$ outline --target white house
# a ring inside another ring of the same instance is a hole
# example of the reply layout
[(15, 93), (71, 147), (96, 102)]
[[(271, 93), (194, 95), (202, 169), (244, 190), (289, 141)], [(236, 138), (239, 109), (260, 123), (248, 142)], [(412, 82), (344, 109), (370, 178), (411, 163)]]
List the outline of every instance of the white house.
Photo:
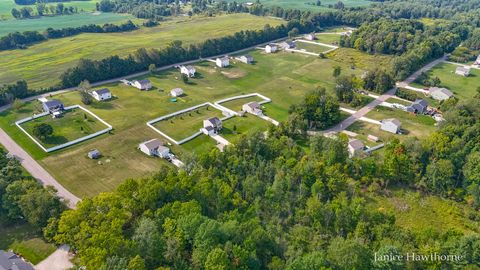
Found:
[(102, 88), (104, 89), (95, 90), (91, 92), (91, 94), (97, 101), (101, 101), (111, 99), (112, 97), (110, 90), (106, 88)]
[(235, 58), (239, 61), (247, 64), (251, 64), (253, 61), (254, 60), (252, 56), (247, 54), (248, 55), (243, 55)]
[(473, 67), (480, 68), (480, 55), (479, 55), (473, 65)]
[(183, 89), (179, 88), (175, 88), (173, 89), (172, 89), (170, 93), (172, 97), (177, 97), (183, 95), (184, 93)]
[(223, 56), (225, 57), (217, 58), (216, 61), (216, 65), (221, 68), (226, 67), (230, 66), (229, 65), (229, 60), (228, 56)]
[(148, 90), (153, 87), (150, 81), (146, 79), (143, 80), (139, 80), (141, 81), (136, 80), (132, 82), (132, 85), (137, 88), (141, 90)]
[(388, 119), (385, 119), (381, 121), (381, 130), (396, 134), (399, 133), (401, 126), (401, 124), (399, 120), (392, 118)]
[(469, 76), (470, 72), (470, 67), (460, 66), (456, 68), (455, 74), (460, 75), (465, 77)]
[(307, 40), (308, 40), (312, 41), (316, 39), (315, 35), (313, 34), (315, 33), (309, 33), (311, 34), (307, 34), (303, 37)]
[(213, 117), (203, 121), (203, 127), (201, 130), (203, 133), (209, 136), (217, 134), (222, 128), (222, 121), (217, 117)]
[(267, 46), (266, 44), (265, 51), (267, 53), (272, 53), (276, 52), (278, 48), (277, 45), (273, 44), (268, 44)]
[(139, 149), (144, 153), (150, 156), (157, 156), (163, 158), (167, 157), (169, 154), (169, 148), (165, 147), (162, 142), (158, 139), (151, 139), (151, 140), (143, 142), (144, 143), (139, 144)]
[(256, 102), (251, 102), (247, 103), (242, 106), (242, 110), (246, 112), (250, 113), (254, 115), (260, 115), (262, 114), (262, 110), (260, 104)]
[(445, 88), (434, 87), (430, 87), (432, 88), (429, 88), (429, 93), (432, 98), (436, 100), (445, 100), (451, 98), (453, 95), (453, 93), (449, 90)]
[(351, 158), (358, 155), (362, 153), (365, 147), (362, 141), (361, 141), (357, 139), (350, 139), (348, 143), (348, 149), (349, 157)]
[(189, 77), (194, 77), (196, 72), (196, 69), (192, 66), (190, 65), (186, 66), (182, 65), (180, 68), (181, 74), (184, 74), (188, 76)]

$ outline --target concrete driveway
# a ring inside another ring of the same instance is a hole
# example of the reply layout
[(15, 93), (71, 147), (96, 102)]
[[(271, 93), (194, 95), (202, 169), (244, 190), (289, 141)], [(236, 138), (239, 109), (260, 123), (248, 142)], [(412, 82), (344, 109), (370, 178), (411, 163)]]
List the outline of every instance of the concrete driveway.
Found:
[(69, 269), (74, 266), (73, 265), (70, 261), (72, 257), (69, 253), (69, 247), (66, 245), (62, 245), (53, 253), (48, 257), (35, 266), (35, 270), (65, 270)]

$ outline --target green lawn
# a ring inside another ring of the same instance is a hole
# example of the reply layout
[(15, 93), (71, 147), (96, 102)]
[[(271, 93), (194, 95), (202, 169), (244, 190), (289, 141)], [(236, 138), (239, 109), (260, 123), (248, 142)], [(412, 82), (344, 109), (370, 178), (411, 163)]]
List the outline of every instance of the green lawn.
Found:
[(321, 53), (326, 51), (332, 49), (332, 48), (326, 46), (313, 44), (309, 43), (301, 42), (296, 42), (296, 49), (300, 50), (304, 50), (308, 52), (317, 53)]
[(203, 126), (203, 121), (209, 118), (214, 117), (222, 118), (222, 112), (219, 110), (211, 106), (204, 106), (189, 112), (184, 113), (155, 123), (152, 125), (169, 136), (176, 140), (181, 140), (186, 138), (192, 135), (200, 130)]
[(0, 37), (13, 32), (36, 31), (42, 32), (50, 27), (57, 29), (72, 27), (77, 27), (89, 24), (97, 24), (102, 25), (106, 23), (110, 23), (119, 24), (128, 20), (137, 21), (137, 25), (141, 21), (130, 15), (114, 13), (105, 13), (97, 14), (84, 12), (76, 14), (59, 16), (44, 16), (36, 18), (19, 20), (15, 19), (0, 21)]
[(400, 105), (408, 106), (412, 104), (413, 103), (406, 100), (395, 98), (390, 98), (386, 100), (386, 102), (393, 103), (402, 104)]
[[(14, 0), (0, 0), (0, 20), (14, 19), (13, 18), (11, 14), (11, 9), (15, 8), (19, 9), (23, 7), (31, 7), (36, 13), (36, 10), (35, 5), (19, 5), (15, 4)], [(72, 6), (77, 7), (79, 11), (94, 11), (96, 7), (96, 3), (101, 1), (95, 0), (93, 0), (89, 1), (78, 1), (62, 2), (66, 8)], [(47, 4), (47, 6), (54, 5), (58, 4), (56, 3), (50, 3), (52, 4)]]
[[(303, 0), (305, 1), (299, 0), (262, 0), (261, 3), (267, 6), (279, 6), (286, 9), (291, 9), (308, 10), (317, 11), (334, 10), (330, 6), (338, 2), (337, 0), (321, 0), (321, 6), (316, 6), (316, 0)], [(358, 7), (370, 5), (373, 2), (365, 0), (342, 0), (346, 7)], [(231, 2), (236, 1), (237, 3), (256, 2), (248, 0), (227, 0), (227, 2)]]
[(100, 131), (108, 127), (89, 114), (81, 109), (77, 108), (65, 112), (60, 118), (52, 118), (50, 114), (21, 124), (22, 127), (31, 135), (33, 135), (33, 130), (36, 125), (45, 123), (53, 127), (53, 135), (42, 140), (39, 138), (36, 139), (46, 148), (48, 148), (63, 144), (99, 131)]
[(244, 117), (234, 117), (225, 121), (223, 124), (223, 128), (220, 135), (235, 145), (235, 141), (239, 139), (240, 137), (254, 132), (260, 131), (266, 131), (271, 123), (267, 121), (253, 115), (247, 113)]
[(317, 40), (314, 41), (319, 42), (327, 44), (337, 45), (340, 40), (341, 35), (337, 34), (317, 34), (316, 36)]
[[(471, 74), (467, 77), (460, 76), (455, 74), (455, 71), (458, 66), (453, 64), (447, 63), (441, 63), (433, 68), (426, 73), (431, 78), (437, 77), (440, 78), (441, 82), (440, 86), (447, 88), (452, 91), (457, 98), (462, 99), (467, 99), (472, 98), (476, 94), (476, 90), (480, 85), (480, 70), (476, 69), (471, 69)], [(413, 86), (423, 88), (425, 86), (418, 84), (420, 83), (416, 82), (411, 85)]]
[(263, 99), (257, 96), (254, 96), (250, 97), (238, 99), (237, 99), (226, 102), (219, 104), (234, 111), (241, 111), (244, 104), (251, 102), (258, 102), (263, 101)]
[(54, 252), (56, 248), (53, 244), (48, 243), (44, 241), (40, 233), (27, 224), (20, 225), (4, 226), (0, 225), (0, 250), (12, 250), (20, 255), (32, 263), (36, 264), (44, 259)]
[(149, 28), (143, 27), (136, 31), (120, 33), (86, 33), (70, 37), (49, 40), (32, 46), (25, 50), (12, 50), (0, 52), (1, 63), (0, 68), (0, 83), (12, 83), (20, 79), (25, 79), (31, 88), (47, 87), (58, 83), (60, 75), (68, 68), (74, 66), (80, 58), (101, 59), (111, 55), (125, 56), (139, 48), (162, 48), (175, 40), (181, 40), (185, 44), (197, 43), (206, 39), (215, 38), (229, 35), (241, 30), (251, 30), (262, 29), (266, 23), (275, 26), (281, 24), (283, 20), (267, 17), (262, 17), (245, 14), (233, 14), (213, 17), (177, 17), (162, 23), (158, 26)]

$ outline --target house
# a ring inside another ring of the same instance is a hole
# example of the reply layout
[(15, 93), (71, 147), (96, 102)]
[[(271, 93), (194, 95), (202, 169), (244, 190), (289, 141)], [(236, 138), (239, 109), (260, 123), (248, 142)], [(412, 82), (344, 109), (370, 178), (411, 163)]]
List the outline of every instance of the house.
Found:
[(95, 149), (92, 150), (87, 154), (90, 159), (97, 159), (101, 157), (101, 152), (99, 150)]
[(42, 103), (44, 111), (52, 114), (55, 113), (60, 113), (64, 110), (64, 106), (63, 103), (58, 100), (52, 99), (54, 100), (48, 100)]
[(194, 77), (196, 72), (196, 69), (192, 66), (191, 65), (185, 66), (182, 65), (180, 68), (181, 75), (182, 74), (184, 74), (188, 76), (189, 77)]
[(230, 66), (229, 65), (229, 60), (228, 56), (223, 56), (225, 57), (217, 58), (216, 61), (216, 65), (221, 68), (226, 67)]
[(309, 33), (311, 34), (307, 34), (303, 37), (307, 40), (308, 40), (312, 41), (316, 39), (315, 35), (313, 34), (315, 33)]
[(142, 80), (139, 80), (141, 81), (136, 80), (132, 82), (132, 85), (137, 88), (141, 90), (148, 90), (152, 88), (152, 85), (150, 81), (146, 79)]
[(144, 153), (150, 156), (157, 156), (163, 158), (165, 158), (169, 156), (169, 148), (165, 147), (162, 142), (158, 139), (152, 139), (139, 144), (139, 149)]
[(453, 93), (449, 90), (445, 88), (434, 87), (430, 87), (432, 88), (429, 88), (429, 93), (432, 98), (436, 100), (445, 100), (451, 98), (453, 95)]
[(247, 54), (248, 55), (243, 55), (239, 57), (235, 58), (241, 62), (248, 64), (251, 64), (254, 60), (252, 56)]
[(250, 113), (254, 115), (260, 115), (262, 114), (262, 110), (260, 104), (257, 102), (251, 102), (247, 103), (242, 106), (242, 110), (246, 112)]
[(203, 127), (202, 132), (207, 135), (211, 136), (212, 135), (218, 134), (218, 133), (222, 128), (222, 121), (217, 117), (213, 117), (203, 121)]
[(406, 107), (406, 111), (409, 112), (411, 112), (417, 114), (423, 114), (426, 110), (428, 106), (428, 104), (425, 100), (421, 99), (418, 99), (410, 105)]
[(34, 269), (33, 265), (27, 262), (23, 259), (14, 253), (10, 251), (6, 251), (0, 250), (0, 270), (34, 270)]
[(285, 50), (286, 49), (290, 49), (295, 48), (296, 45), (295, 44), (293, 41), (285, 41), (281, 43), (280, 42), (280, 46)]
[(473, 65), (473, 67), (480, 68), (480, 55), (479, 55)]
[(278, 48), (277, 45), (273, 44), (268, 44), (267, 46), (266, 44), (265, 51), (267, 53), (272, 53), (276, 52)]
[(399, 120), (392, 118), (388, 119), (385, 119), (381, 121), (381, 130), (396, 134), (400, 132), (401, 126), (401, 124)]
[(466, 77), (470, 75), (470, 67), (460, 66), (456, 68), (455, 74), (460, 75)]
[(97, 101), (101, 101), (111, 99), (112, 97), (110, 90), (106, 88), (102, 88), (104, 89), (95, 90), (91, 92), (91, 94)]
[(172, 97), (177, 97), (183, 95), (184, 93), (183, 89), (179, 88), (175, 88), (173, 89), (172, 89), (170, 93)]
[(349, 157), (351, 158), (355, 156), (357, 156), (362, 153), (365, 147), (362, 141), (361, 141), (357, 139), (350, 139), (348, 143), (348, 149)]

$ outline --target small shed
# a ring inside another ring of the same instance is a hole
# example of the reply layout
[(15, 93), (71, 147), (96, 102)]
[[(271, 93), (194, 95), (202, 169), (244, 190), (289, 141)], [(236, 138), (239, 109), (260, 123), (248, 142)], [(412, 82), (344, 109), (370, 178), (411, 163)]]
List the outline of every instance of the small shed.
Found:
[(95, 149), (94, 149), (89, 152), (88, 153), (88, 157), (91, 159), (97, 159), (101, 157), (101, 152), (99, 150)]

